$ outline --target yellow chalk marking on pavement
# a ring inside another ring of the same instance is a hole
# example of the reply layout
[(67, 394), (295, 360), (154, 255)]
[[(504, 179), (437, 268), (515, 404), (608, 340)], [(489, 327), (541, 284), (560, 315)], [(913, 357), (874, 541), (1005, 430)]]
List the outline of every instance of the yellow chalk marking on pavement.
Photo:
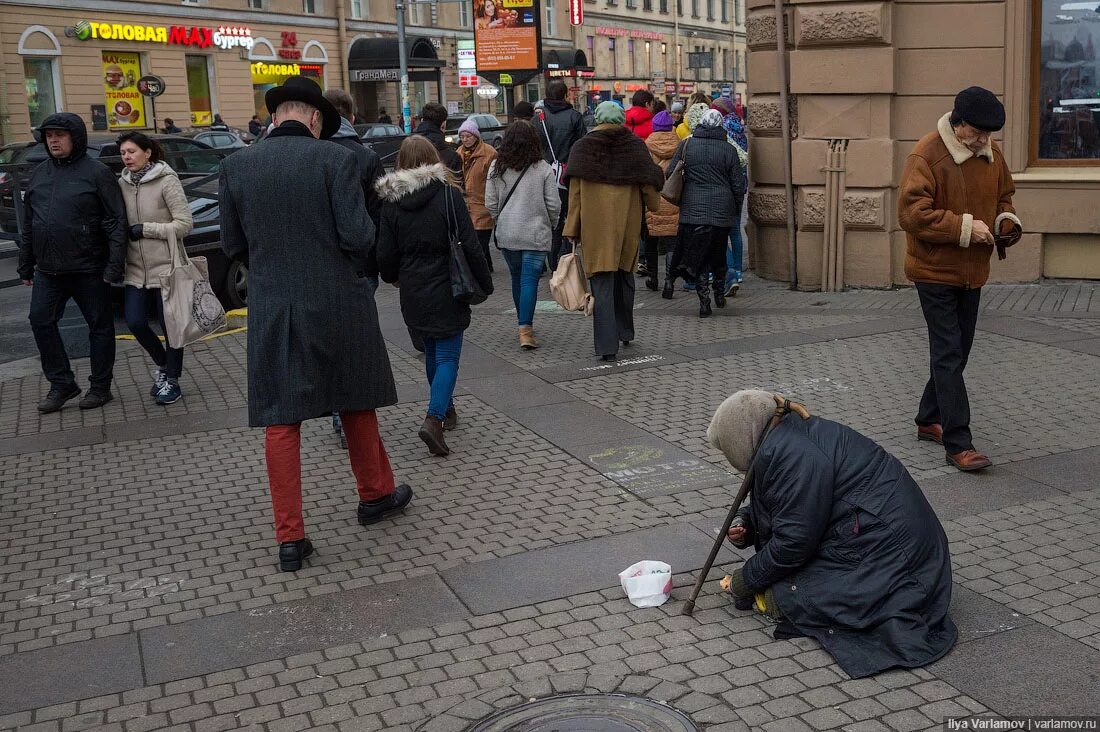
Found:
[(249, 308), (245, 307), (231, 310), (226, 312), (226, 317), (247, 317)]
[[(218, 332), (202, 338), (201, 341), (205, 341), (224, 336), (236, 334), (247, 331), (247, 326), (243, 326), (224, 331)], [(115, 340), (126, 341), (132, 341), (136, 340), (135, 336), (128, 334), (115, 335)], [(162, 336), (158, 336), (158, 340), (164, 342), (165, 338)]]

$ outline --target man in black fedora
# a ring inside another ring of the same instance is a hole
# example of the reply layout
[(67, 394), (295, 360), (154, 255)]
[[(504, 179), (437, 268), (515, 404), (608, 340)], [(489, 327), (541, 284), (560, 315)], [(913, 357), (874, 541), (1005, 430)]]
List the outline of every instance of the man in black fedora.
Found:
[(340, 115), (313, 80), (297, 76), (268, 91), (264, 99), (276, 127), (262, 144), (245, 148), (221, 162), (220, 199), (222, 242), (227, 255), (246, 264), (249, 272), (248, 387), (249, 425), (266, 427), (266, 455), (281, 570), (296, 571), (314, 550), (305, 533), (302, 512), (300, 449), (300, 422), (341, 413), (359, 496), (357, 520), (365, 527), (405, 508), (413, 496), (408, 485), (396, 486), (374, 410), (397, 403), (393, 375), (379, 327), (372, 286), (366, 277), (375, 237), (353, 155), (343, 146), (319, 143), (340, 129)]

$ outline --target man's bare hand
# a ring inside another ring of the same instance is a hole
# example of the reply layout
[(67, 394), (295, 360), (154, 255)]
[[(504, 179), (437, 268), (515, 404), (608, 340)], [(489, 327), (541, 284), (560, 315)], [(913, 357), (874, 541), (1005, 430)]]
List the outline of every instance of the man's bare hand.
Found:
[(980, 220), (974, 218), (972, 228), (971, 240), (991, 245), (994, 243), (994, 238), (992, 233), (987, 224)]
[(26, 286), (33, 286), (33, 280), (27, 279), (23, 280), (22, 279), (22, 284)]
[(728, 539), (731, 543), (737, 543), (743, 541), (747, 533), (744, 525), (735, 525), (730, 528), (727, 535)]

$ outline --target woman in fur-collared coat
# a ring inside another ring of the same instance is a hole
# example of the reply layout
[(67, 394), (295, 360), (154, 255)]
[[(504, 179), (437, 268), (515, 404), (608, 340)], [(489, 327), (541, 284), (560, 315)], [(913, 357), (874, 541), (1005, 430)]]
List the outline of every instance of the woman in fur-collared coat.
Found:
[(463, 334), (470, 324), (471, 310), (469, 305), (454, 298), (452, 294), (450, 232), (457, 234), (474, 277), (485, 293), (492, 294), (493, 281), (460, 189), (452, 173), (443, 165), (430, 141), (419, 135), (412, 135), (402, 143), (397, 160), (397, 170), (379, 180), (376, 187), (383, 204), (377, 250), (377, 262), (381, 280), (399, 285), (402, 315), (410, 331), (423, 339), (426, 369), (431, 392), (427, 415), (418, 434), (434, 456), (445, 456), (450, 453), (442, 432), (457, 427), (457, 416), (452, 398), (457, 379)]

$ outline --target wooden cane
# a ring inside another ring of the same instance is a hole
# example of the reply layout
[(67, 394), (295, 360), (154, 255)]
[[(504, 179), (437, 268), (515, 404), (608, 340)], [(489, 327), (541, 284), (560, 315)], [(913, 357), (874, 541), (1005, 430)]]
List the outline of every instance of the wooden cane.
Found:
[(749, 467), (734, 502), (712, 547), (709, 555), (689, 598), (682, 607), (681, 614), (689, 616), (693, 615), (697, 599), (726, 537), (738, 510), (750, 492), (754, 478), (754, 463), (756, 455), (770, 433), (787, 413), (793, 412), (803, 419), (809, 419), (810, 415), (804, 406), (778, 395), (772, 394), (777, 406), (775, 412), (766, 425), (750, 458)]

